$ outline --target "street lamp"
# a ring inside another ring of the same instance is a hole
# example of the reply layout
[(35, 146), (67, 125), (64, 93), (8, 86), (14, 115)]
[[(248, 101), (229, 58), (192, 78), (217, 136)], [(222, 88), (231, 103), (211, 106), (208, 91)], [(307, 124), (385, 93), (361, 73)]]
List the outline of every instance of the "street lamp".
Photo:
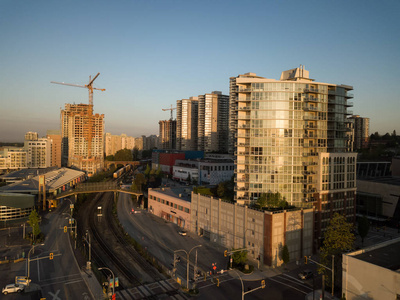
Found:
[(102, 267), (98, 268), (98, 270), (102, 270), (105, 269), (110, 271), (113, 277), (113, 296), (115, 293), (115, 278), (114, 274), (111, 269), (110, 269), (106, 267)]
[(186, 253), (187, 257), (187, 289), (189, 289), (189, 266), (190, 268), (189, 260), (190, 254), (193, 249), (200, 247), (202, 247), (202, 245), (197, 245), (190, 249), (190, 250), (188, 253), (187, 251), (183, 249), (175, 250), (174, 253), (177, 252), (182, 251)]
[(30, 255), (32, 251), (37, 246), (44, 246), (44, 243), (41, 244), (33, 245), (29, 252), (28, 253), (28, 266), (27, 271), (28, 285), (29, 287), (30, 271)]

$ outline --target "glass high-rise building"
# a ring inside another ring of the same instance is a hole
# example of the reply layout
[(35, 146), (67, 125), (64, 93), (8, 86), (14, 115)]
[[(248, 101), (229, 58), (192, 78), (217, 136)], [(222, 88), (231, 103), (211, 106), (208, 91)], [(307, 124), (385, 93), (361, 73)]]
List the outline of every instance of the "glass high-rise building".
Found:
[(347, 100), (354, 96), (349, 93), (351, 86), (317, 82), (309, 78), (309, 72), (302, 67), (282, 72), (280, 80), (268, 79), (249, 73), (230, 78), (230, 106), (229, 127), (230, 131), (229, 150), (236, 155), (235, 192), (235, 202), (242, 204), (252, 204), (264, 193), (280, 193), (289, 204), (297, 206), (314, 206), (316, 210), (319, 230), (335, 211), (346, 213), (350, 219), (354, 219), (355, 175), (356, 154), (351, 152), (351, 126), (347, 116), (353, 113), (347, 109), (353, 104)]

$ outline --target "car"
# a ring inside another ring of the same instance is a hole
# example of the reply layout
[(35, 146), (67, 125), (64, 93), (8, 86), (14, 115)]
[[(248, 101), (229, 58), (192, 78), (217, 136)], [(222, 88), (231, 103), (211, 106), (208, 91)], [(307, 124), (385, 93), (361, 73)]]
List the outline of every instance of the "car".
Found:
[(178, 232), (180, 234), (178, 235), (185, 236), (187, 235), (186, 231), (182, 230)]
[(310, 270), (304, 270), (304, 271), (298, 274), (299, 278), (305, 280), (310, 278), (313, 277), (313, 272)]
[(17, 292), (19, 293), (23, 291), (25, 287), (24, 285), (20, 284), (8, 284), (2, 289), (2, 293), (5, 295), (9, 293), (13, 293)]

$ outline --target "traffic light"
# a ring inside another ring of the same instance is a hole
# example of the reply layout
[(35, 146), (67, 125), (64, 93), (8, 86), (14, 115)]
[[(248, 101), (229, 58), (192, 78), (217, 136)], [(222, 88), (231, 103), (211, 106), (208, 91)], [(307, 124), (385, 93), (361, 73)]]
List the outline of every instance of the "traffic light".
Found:
[(219, 287), (219, 283), (220, 283), (218, 278), (216, 279), (217, 281), (217, 287)]
[(307, 264), (307, 256), (304, 256), (304, 263)]
[(50, 253), (49, 258), (51, 261), (53, 258), (53, 253)]
[(224, 252), (224, 256), (227, 257), (228, 251), (226, 249)]
[(264, 288), (265, 288), (265, 280), (262, 280), (261, 283), (261, 287)]
[(67, 226), (64, 226), (64, 233), (68, 232), (67, 231)]

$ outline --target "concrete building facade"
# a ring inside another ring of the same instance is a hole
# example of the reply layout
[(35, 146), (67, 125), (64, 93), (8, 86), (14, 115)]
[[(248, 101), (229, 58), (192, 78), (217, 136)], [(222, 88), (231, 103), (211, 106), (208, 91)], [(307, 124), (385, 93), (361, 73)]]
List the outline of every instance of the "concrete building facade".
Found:
[(236, 203), (235, 204), (211, 197), (192, 193), (191, 204), (191, 231), (196, 233), (213, 242), (223, 245), (229, 250), (233, 249), (248, 248), (248, 258), (255, 261), (259, 259), (261, 264), (265, 264), (271, 266), (279, 266), (283, 263), (281, 253), (283, 246), (287, 244), (289, 251), (291, 260), (298, 260), (305, 255), (312, 255), (313, 240), (314, 208), (277, 211), (264, 211), (253, 209), (247, 206), (243, 206)]
[(190, 230), (191, 219), (190, 209), (191, 211), (190, 198), (191, 189), (187, 188), (167, 188), (153, 189), (149, 188), (148, 191), (148, 209), (151, 213), (168, 221), (176, 224), (180, 227), (184, 229)]
[(159, 123), (159, 137), (160, 149), (170, 150), (175, 149), (176, 149), (176, 124), (177, 124), (176, 120), (160, 120)]
[(391, 299), (395, 300), (400, 299), (400, 256), (398, 255), (400, 251), (400, 239), (395, 239), (347, 254), (343, 254), (342, 267), (342, 293), (348, 300), (367, 299), (384, 300)]
[(65, 104), (64, 110), (61, 110), (61, 124), (63, 156), (63, 165), (72, 166), (87, 172), (89, 176), (102, 169), (104, 165), (104, 114), (93, 114), (93, 105), (83, 104)]
[(188, 99), (177, 100), (177, 110), (176, 139), (176, 146), (177, 150), (197, 150), (198, 134), (198, 97), (191, 97)]
[(227, 153), (228, 149), (227, 139), (228, 141), (229, 101), (229, 96), (225, 95), (218, 91), (214, 91), (211, 93), (198, 96), (198, 145), (197, 149), (206, 152), (214, 152)]
[(369, 125), (370, 119), (368, 118), (361, 117), (358, 115), (354, 115), (348, 118), (353, 123), (354, 133), (354, 150), (365, 149), (363, 148), (368, 148), (370, 134), (369, 133)]
[(48, 140), (51, 140), (51, 166), (55, 166), (59, 168), (61, 168), (62, 147), (62, 143), (61, 132), (58, 130), (48, 130), (46, 136)]
[(24, 148), (20, 147), (3, 147), (0, 151), (0, 169), (5, 170), (16, 170), (26, 168), (28, 167), (28, 154), (26, 150)]
[(28, 155), (28, 168), (46, 168), (51, 166), (51, 157), (52, 141), (46, 138), (41, 138), (34, 141), (27, 141), (26, 144)]

